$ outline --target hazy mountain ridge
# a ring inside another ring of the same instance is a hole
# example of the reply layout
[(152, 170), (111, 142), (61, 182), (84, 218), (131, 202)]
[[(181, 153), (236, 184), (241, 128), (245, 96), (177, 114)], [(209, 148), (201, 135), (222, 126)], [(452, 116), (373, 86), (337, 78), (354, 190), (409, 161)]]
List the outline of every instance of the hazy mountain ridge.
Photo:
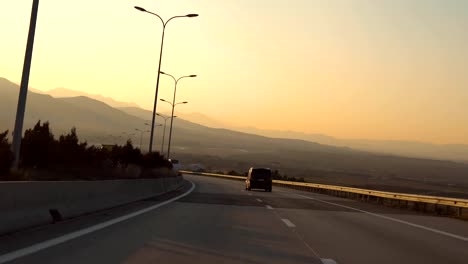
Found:
[[(59, 131), (67, 131), (74, 126), (85, 133), (92, 132), (100, 132), (107, 133), (111, 131), (119, 132), (130, 132), (135, 131), (135, 128), (143, 128), (145, 123), (151, 115), (151, 111), (131, 107), (127, 109), (137, 110), (142, 116), (138, 116), (138, 113), (129, 113), (110, 106), (100, 101), (83, 96), (59, 98), (55, 98), (49, 95), (43, 94), (39, 94), (29, 91), (25, 117), (25, 128), (30, 127), (39, 119), (45, 121), (49, 120), (51, 123), (51, 127)], [(208, 140), (211, 147), (220, 147), (224, 146), (241, 145), (254, 146), (261, 149), (266, 148), (273, 139), (262, 136), (224, 129), (219, 129), (211, 128), (185, 120), (181, 118), (177, 118), (174, 122), (174, 126), (181, 130), (181, 132), (189, 134), (196, 133), (202, 133), (204, 137), (197, 134), (195, 139), (190, 138), (183, 138), (184, 141), (191, 141), (204, 142)], [(0, 104), (4, 109), (1, 114), (1, 121), (0, 126), (6, 129), (11, 129), (14, 122), (14, 116), (16, 109), (16, 100), (12, 100), (18, 96), (18, 86), (5, 79), (0, 80)], [(226, 140), (227, 137), (234, 137), (244, 140), (236, 141)], [(329, 148), (336, 151), (340, 148), (319, 145), (323, 148)], [(307, 142), (307, 145), (317, 147), (319, 144)], [(294, 140), (288, 140), (292, 142), (301, 142)], [(213, 139), (220, 139), (217, 141)]]
[(339, 146), (343, 146), (372, 152), (422, 158), (439, 159), (468, 162), (468, 145), (462, 144), (436, 144), (424, 142), (397, 140), (379, 140), (357, 139), (341, 139), (321, 134), (311, 134), (289, 131), (264, 130), (252, 127), (243, 127), (237, 129), (240, 131), (262, 135), (277, 138), (283, 138), (300, 139), (328, 145)]
[[(377, 153), (403, 156), (421, 158), (438, 159), (468, 162), (468, 145), (460, 144), (434, 144), (425, 142), (394, 140), (378, 140), (356, 139), (341, 139), (326, 135), (320, 134), (311, 134), (293, 131), (266, 130), (253, 127), (240, 127), (230, 126), (220, 121), (200, 113), (194, 113), (188, 114), (184, 113), (179, 115), (183, 119), (206, 126), (214, 128), (222, 128), (274, 138), (283, 138), (303, 140), (328, 145), (340, 147), (346, 147), (358, 150), (368, 151)], [(133, 107), (118, 108), (123, 111), (141, 118), (151, 120), (151, 111)]]
[[(235, 169), (242, 172), (251, 166), (263, 166), (281, 170), (291, 176), (299, 176), (315, 182), (364, 186), (382, 186), (398, 188), (415, 183), (421, 191), (448, 190), (452, 193), (460, 193), (465, 196), (468, 186), (468, 165), (449, 161), (409, 158), (380, 154), (321, 144), (299, 139), (273, 138), (220, 128), (212, 128), (177, 118), (174, 123), (172, 156), (181, 159), (183, 163), (200, 163), (213, 170)], [(129, 137), (139, 146), (140, 134), (134, 129), (144, 129), (147, 115), (151, 116), (151, 112), (146, 110), (131, 114), (112, 107), (102, 102), (83, 96), (67, 98), (54, 98), (48, 95), (34, 93), (30, 91), (28, 95), (24, 129), (31, 128), (38, 120), (49, 121), (56, 136), (69, 131), (71, 127), (76, 126), (80, 139), (92, 144), (123, 144)], [(4, 79), (0, 79), (0, 132), (13, 127), (19, 89), (18, 86)], [(154, 149), (161, 150), (162, 127), (156, 127)], [(147, 149), (148, 134), (144, 133), (142, 140), (143, 151)], [(144, 114), (142, 119), (137, 113)]]
[(110, 97), (103, 96), (98, 94), (91, 94), (79, 91), (77, 91), (65, 88), (57, 88), (50, 90), (46, 91), (42, 91), (42, 93), (45, 93), (50, 95), (53, 97), (57, 98), (68, 97), (72, 97), (85, 96), (105, 103), (113, 107), (140, 107), (135, 103), (133, 103), (118, 101)]
[[(230, 127), (220, 121), (203, 114), (199, 113), (176, 113), (177, 117), (195, 123), (209, 127), (216, 128), (228, 128)], [(152, 120), (152, 111), (144, 109), (137, 107), (117, 107), (118, 109), (123, 111), (129, 114), (148, 120)], [(169, 117), (171, 113), (163, 113), (162, 114)]]
[[(328, 145), (340, 147), (349, 147), (357, 150), (361, 150), (387, 154), (421, 158), (439, 159), (468, 162), (468, 145), (460, 144), (435, 144), (424, 142), (393, 140), (344, 139), (336, 138), (331, 136), (320, 134), (311, 134), (293, 131), (266, 130), (253, 127), (237, 127), (231, 126), (221, 121), (200, 113), (179, 113), (180, 118), (202, 125), (215, 128), (224, 128), (267, 137), (297, 139)], [(93, 95), (63, 88), (58, 88), (45, 92), (34, 89), (30, 89), (36, 93), (48, 94), (58, 98), (85, 96), (107, 104), (120, 110), (126, 113), (148, 121), (152, 120), (152, 112), (141, 108), (137, 105), (133, 103), (120, 102), (108, 97), (97, 95)], [(163, 122), (161, 118), (158, 118), (157, 123)], [(170, 115), (170, 113), (162, 113), (166, 115)]]

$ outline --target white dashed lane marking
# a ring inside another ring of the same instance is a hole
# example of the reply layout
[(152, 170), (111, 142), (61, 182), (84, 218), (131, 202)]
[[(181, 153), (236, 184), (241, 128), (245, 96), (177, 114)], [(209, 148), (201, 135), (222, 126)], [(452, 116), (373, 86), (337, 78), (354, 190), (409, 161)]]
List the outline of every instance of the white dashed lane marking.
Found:
[(270, 205), (266, 205), (266, 208), (270, 210), (274, 210), (273, 209)]
[(466, 237), (459, 235), (432, 228), (413, 223), (380, 214), (374, 213), (367, 211), (348, 206), (326, 201), (311, 197), (299, 194), (291, 193), (293, 194), (300, 197), (313, 200), (327, 204), (333, 205), (335, 206), (344, 208), (363, 213), (376, 217), (403, 224), (435, 233), (463, 241), (468, 242), (468, 237)]
[(262, 200), (257, 198), (256, 200), (259, 202), (264, 202)]
[(295, 227), (295, 223), (294, 225), (290, 220), (286, 219), (281, 219), (286, 225), (287, 226), (291, 228)]

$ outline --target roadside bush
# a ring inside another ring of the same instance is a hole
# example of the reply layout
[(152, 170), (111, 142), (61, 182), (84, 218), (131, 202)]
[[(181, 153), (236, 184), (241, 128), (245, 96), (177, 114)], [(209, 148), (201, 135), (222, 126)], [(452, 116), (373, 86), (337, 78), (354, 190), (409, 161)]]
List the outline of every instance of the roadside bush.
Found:
[(137, 148), (133, 147), (131, 140), (128, 140), (124, 146), (115, 145), (112, 149), (109, 156), (113, 163), (114, 168), (115, 167), (119, 167), (119, 166), (124, 168), (128, 167), (129, 164), (136, 164), (140, 165), (142, 162), (142, 155), (141, 151)]
[(47, 122), (41, 124), (41, 121), (38, 122), (33, 129), (27, 129), (24, 135), (21, 146), (21, 166), (28, 168), (46, 168), (55, 163), (56, 161), (55, 153), (57, 142), (54, 137), (49, 128), (49, 123)]
[(8, 141), (8, 130), (4, 131), (6, 132), (0, 133), (0, 175), (7, 175), (12, 164), (13, 158), (13, 154), (11, 151), (11, 146)]
[[(150, 153), (143, 155), (139, 149), (134, 147), (129, 139), (124, 146), (116, 145), (110, 149), (96, 146), (88, 146), (86, 142), (80, 143), (75, 127), (69, 133), (61, 135), (57, 141), (51, 131), (48, 122), (42, 123), (39, 120), (36, 125), (31, 129), (26, 130), (22, 141), (21, 158), (20, 166), (24, 171), (23, 179), (36, 180), (58, 180), (62, 179), (66, 180), (85, 179), (110, 179), (130, 177), (129, 171), (133, 171), (132, 178), (146, 176), (141, 173), (141, 168), (161, 169), (160, 174), (164, 171), (172, 169), (172, 164), (158, 153)], [(0, 174), (4, 171), (8, 172), (13, 158), (7, 138), (8, 131), (0, 134)], [(149, 171), (149, 176), (154, 177)]]
[(85, 164), (86, 164), (90, 167), (94, 168), (105, 167), (112, 167), (113, 163), (110, 157), (110, 153), (107, 149), (94, 146), (89, 146), (85, 151)]
[(172, 163), (167, 160), (161, 155), (157, 152), (152, 152), (154, 153), (147, 153), (142, 157), (142, 161), (141, 165), (145, 168), (158, 168), (163, 167), (167, 168), (172, 169)]
[(86, 158), (86, 149), (87, 143), (79, 143), (79, 142), (75, 128), (72, 128), (69, 134), (63, 135), (60, 136), (57, 145), (56, 161), (59, 165), (76, 167), (74, 166), (81, 166), (85, 165), (89, 162)]

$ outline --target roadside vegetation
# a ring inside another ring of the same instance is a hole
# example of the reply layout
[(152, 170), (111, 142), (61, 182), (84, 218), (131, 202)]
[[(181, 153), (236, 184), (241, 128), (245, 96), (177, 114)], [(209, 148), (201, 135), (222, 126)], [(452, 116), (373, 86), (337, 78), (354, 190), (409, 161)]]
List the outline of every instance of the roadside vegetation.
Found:
[(84, 179), (88, 180), (103, 179), (152, 177), (153, 174), (147, 171), (156, 169), (167, 170), (172, 169), (172, 164), (158, 153), (148, 153), (144, 154), (128, 140), (125, 145), (101, 146), (89, 145), (85, 142), (80, 142), (75, 128), (71, 129), (69, 133), (62, 135), (57, 139), (53, 135), (47, 122), (38, 121), (34, 127), (25, 131), (22, 141), (19, 171), (10, 173), (10, 168), (13, 161), (13, 155), (8, 137), (9, 130), (0, 134), (0, 180), (67, 180)]

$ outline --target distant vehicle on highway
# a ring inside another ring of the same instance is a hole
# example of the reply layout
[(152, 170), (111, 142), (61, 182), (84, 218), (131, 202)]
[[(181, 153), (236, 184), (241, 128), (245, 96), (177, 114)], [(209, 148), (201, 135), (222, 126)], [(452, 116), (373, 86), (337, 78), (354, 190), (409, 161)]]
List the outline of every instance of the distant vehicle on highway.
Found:
[(253, 168), (253, 167), (249, 169), (247, 177), (245, 183), (245, 189), (249, 191), (252, 189), (263, 189), (266, 191), (271, 192), (272, 190), (272, 174), (270, 169), (268, 168)]

